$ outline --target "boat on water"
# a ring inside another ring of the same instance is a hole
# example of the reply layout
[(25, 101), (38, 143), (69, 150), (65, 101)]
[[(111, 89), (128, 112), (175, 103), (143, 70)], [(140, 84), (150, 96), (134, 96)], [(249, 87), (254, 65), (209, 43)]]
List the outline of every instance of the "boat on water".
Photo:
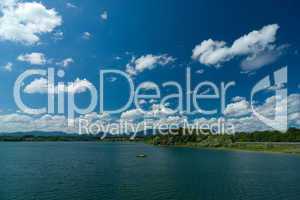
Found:
[(142, 158), (146, 158), (148, 156), (144, 154), (140, 154), (135, 157)]

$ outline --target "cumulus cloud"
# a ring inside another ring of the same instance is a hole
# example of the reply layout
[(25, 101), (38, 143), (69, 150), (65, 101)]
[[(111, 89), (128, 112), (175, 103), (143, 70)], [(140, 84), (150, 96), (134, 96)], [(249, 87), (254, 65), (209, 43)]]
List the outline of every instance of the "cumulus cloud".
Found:
[(101, 19), (105, 21), (106, 20), (108, 19), (108, 12), (107, 11), (103, 11), (100, 16)]
[(270, 47), (268, 50), (249, 56), (242, 61), (241, 63), (241, 67), (244, 72), (252, 71), (262, 67), (270, 64), (274, 62), (282, 55), (283, 51), (287, 46), (285, 45), (277, 48), (273, 47)]
[(88, 32), (84, 32), (82, 36), (83, 39), (88, 40), (90, 39), (92, 35), (90, 35), (92, 34)]
[(144, 99), (140, 99), (142, 100), (139, 100), (138, 104), (139, 102), (139, 105), (141, 105), (147, 104), (147, 101)]
[(7, 63), (7, 64), (3, 66), (3, 69), (6, 71), (11, 72), (12, 70), (12, 66), (14, 65), (10, 62)]
[(0, 132), (3, 133), (21, 132), (38, 131), (48, 132), (55, 131), (53, 132), (76, 133), (80, 133), (79, 126), (80, 120), (84, 120), (86, 122), (91, 123), (106, 124), (111, 123), (112, 117), (107, 113), (96, 113), (94, 112), (83, 115), (72, 120), (75, 122), (75, 126), (68, 126), (68, 122), (72, 119), (69, 119), (63, 115), (54, 115), (50, 114), (38, 115), (29, 115), (19, 112), (15, 112), (17, 113), (5, 114), (0, 115)]
[[(256, 116), (250, 115), (252, 116), (247, 116), (239, 118), (230, 118), (226, 120), (228, 124), (229, 123), (230, 123), (234, 125), (236, 132), (252, 132), (257, 131), (272, 130), (272, 128), (271, 128), (265, 124), (255, 117)], [(293, 113), (289, 113), (288, 116), (288, 123), (289, 127), (300, 127), (300, 112), (295, 112)]]
[[(290, 94), (287, 98), (283, 98), (275, 95), (270, 97), (265, 100), (264, 104), (261, 105), (257, 107), (257, 111), (265, 116), (274, 116), (275, 112), (276, 111), (280, 114), (284, 109), (283, 109), (286, 104), (287, 106), (287, 108), (288, 114), (297, 113), (295, 112), (300, 112), (300, 94)], [(275, 111), (275, 109), (276, 102), (277, 102), (277, 106)]]
[(155, 104), (153, 105), (152, 106), (152, 110), (151, 110), (145, 114), (147, 115), (145, 116), (152, 118), (150, 117), (162, 118), (170, 116), (175, 114), (177, 112), (172, 109), (167, 107), (167, 106), (160, 104)]
[(0, 2), (0, 8), (2, 14), (0, 18), (0, 40), (11, 41), (18, 42), (26, 44), (34, 44), (40, 41), (40, 34), (51, 33), (54, 29), (62, 24), (62, 19), (54, 9), (47, 9), (42, 3), (34, 2), (20, 2), (17, 0), (6, 0)]
[(139, 87), (144, 90), (152, 90), (157, 88), (158, 87), (155, 83), (148, 81), (141, 83)]
[[(250, 104), (244, 97), (235, 97), (233, 103), (228, 104), (226, 108), (225, 115), (225, 124), (229, 124), (233, 125), (236, 132), (248, 132), (268, 130), (272, 129), (261, 121), (253, 114), (251, 109)], [(147, 111), (139, 109), (134, 109), (127, 111), (122, 114), (121, 119), (134, 123), (137, 125), (141, 125), (142, 122), (147, 122), (149, 126), (149, 119), (153, 126), (157, 126), (167, 124), (179, 125), (185, 121), (188, 118), (179, 114), (173, 110), (165, 106), (157, 104), (152, 106), (151, 110)], [(275, 96), (272, 96), (268, 98), (260, 105), (255, 106), (256, 111), (266, 117), (272, 119), (275, 112), (277, 111), (283, 110), (283, 106), (287, 103), (288, 107), (288, 121), (289, 127), (300, 127), (300, 94), (292, 94), (285, 98), (279, 98)], [(219, 124), (219, 118), (203, 118), (196, 118), (193, 122), (198, 128), (201, 124), (210, 125)], [(277, 100), (277, 110), (275, 110), (275, 100)], [(141, 127), (138, 128), (142, 129)]]
[(27, 123), (31, 121), (33, 119), (30, 116), (17, 114), (18, 113), (12, 113), (14, 114), (1, 115), (0, 118), (1, 122), (10, 123), (18, 122), (19, 123)]
[[(124, 127), (124, 124), (120, 121), (113, 121), (111, 116), (106, 113), (100, 113), (102, 114), (94, 113), (90, 113), (80, 117), (80, 118), (74, 118), (75, 126), (68, 126), (68, 120), (65, 116), (61, 115), (53, 115), (47, 114), (40, 116), (29, 116), (24, 114), (18, 113), (12, 113), (14, 114), (0, 115), (0, 132), (4, 133), (17, 132), (40, 131), (58, 131), (68, 133), (79, 133), (79, 120), (86, 120), (90, 123), (101, 124), (102, 132), (121, 133), (128, 133), (134, 131), (144, 131), (144, 126), (143, 122), (132, 123), (133, 127), (129, 126)], [(152, 121), (153, 125), (165, 123), (164, 124), (174, 123), (179, 124), (180, 118), (176, 116), (170, 116), (160, 120)], [(120, 128), (116, 131), (116, 125)]]
[[(106, 113), (90, 113), (80, 117), (90, 122), (100, 124), (104, 124), (103, 128), (108, 132), (121, 133), (126, 130), (129, 132), (134, 131), (142, 131), (150, 127), (156, 127), (160, 128), (165, 125), (172, 125), (172, 127), (179, 126), (187, 120), (187, 118), (176, 113), (174, 114), (171, 109), (161, 105), (153, 105), (151, 110), (144, 112), (138, 109), (133, 109), (125, 112), (120, 116), (120, 120), (113, 117)], [(68, 124), (68, 120), (65, 116), (59, 115), (52, 115), (48, 114), (41, 116), (31, 116), (20, 113), (13, 113), (9, 114), (4, 114), (0, 115), (0, 132), (15, 132), (20, 131), (24, 132), (31, 131), (60, 131), (68, 133), (78, 133), (79, 129), (78, 128), (79, 118), (74, 118), (75, 126), (69, 127)], [(248, 115), (237, 117), (226, 116), (225, 120), (225, 124), (232, 124), (236, 132), (251, 132), (256, 131), (271, 130), (271, 128), (266, 125), (251, 114)], [(290, 127), (300, 127), (300, 94), (290, 94), (287, 99), (282, 98), (278, 105), (288, 102), (288, 119)], [(277, 97), (273, 96), (267, 99), (263, 104), (259, 106), (258, 110), (260, 113), (269, 115), (270, 112), (274, 111), (273, 105)], [(208, 125), (218, 124), (218, 118), (208, 118), (200, 117), (202, 118), (197, 118), (192, 122), (199, 127), (203, 124)], [(133, 127), (125, 128), (121, 121), (127, 121), (132, 122)], [(120, 132), (116, 132), (115, 125), (119, 125), (118, 130)], [(245, 101), (246, 100), (241, 98), (239, 102)]]
[(164, 105), (158, 104), (153, 104), (150, 110), (134, 109), (126, 111), (121, 114), (121, 119), (125, 121), (132, 121), (130, 122), (137, 121), (147, 119), (160, 119), (168, 117), (173, 115), (176, 113), (173, 109), (169, 108)]
[(132, 121), (139, 120), (143, 118), (145, 113), (143, 110), (139, 109), (134, 109), (126, 111), (121, 114), (121, 119), (127, 121)]
[(77, 8), (77, 6), (75, 4), (68, 2), (66, 4), (67, 9), (68, 8)]
[(65, 59), (60, 62), (56, 63), (58, 65), (62, 67), (67, 67), (71, 64), (75, 62), (74, 61), (73, 58), (67, 58)]
[(275, 84), (267, 88), (266, 89), (270, 91), (274, 91), (282, 89), (286, 87), (286, 84), (282, 83), (277, 83), (279, 84)]
[[(286, 100), (278, 96), (274, 95), (275, 96), (271, 96), (265, 100), (262, 104), (258, 105), (257, 106), (257, 101), (252, 103), (256, 110), (261, 114), (265, 116), (271, 116), (275, 114), (275, 107), (277, 101), (277, 109), (280, 110), (284, 106), (287, 101), (288, 100), (289, 100), (289, 104), (292, 104), (291, 100), (294, 99), (294, 95), (289, 96)], [(224, 111), (224, 115), (228, 117), (239, 117), (243, 116), (250, 115), (252, 114), (251, 105), (244, 97), (237, 96), (232, 99), (233, 102), (228, 104), (225, 109)]]
[[(37, 78), (39, 79), (34, 79), (32, 82), (25, 86), (24, 91), (25, 93), (32, 94), (38, 93), (41, 94), (46, 94), (52, 91), (52, 90), (48, 88), (53, 87), (54, 89), (54, 93), (62, 92), (71, 93), (82, 93), (86, 91), (92, 84), (93, 83), (91, 83), (85, 79), (82, 80), (77, 78), (74, 82), (70, 82), (67, 86), (63, 87), (59, 87), (58, 85), (54, 85), (53, 83), (48, 83), (48, 80), (44, 78)], [(51, 84), (53, 85), (48, 85)]]
[(34, 80), (24, 88), (24, 92), (30, 94), (38, 93), (45, 94), (43, 93), (48, 93), (48, 80), (44, 78), (39, 78)]
[(15, 5), (16, 1), (17, 0), (3, 0), (0, 2), (0, 6), (1, 8), (8, 7)]
[[(275, 111), (279, 116), (285, 115), (284, 111), (284, 106), (287, 105), (287, 110), (288, 120), (289, 126), (295, 126), (300, 127), (300, 119), (298, 118), (300, 114), (300, 94), (293, 93), (295, 94), (290, 94), (287, 98), (283, 98), (275, 95), (268, 98), (260, 105), (254, 105), (256, 111), (262, 115), (272, 119), (275, 115)], [(253, 131), (269, 130), (270, 128), (262, 122), (256, 118), (256, 116), (252, 114), (252, 111), (250, 107), (250, 103), (243, 98), (235, 98), (240, 100), (238, 101), (227, 105), (224, 113), (226, 118), (228, 122), (233, 123), (238, 131), (252, 132)]]
[(62, 40), (64, 37), (64, 33), (61, 31), (56, 31), (55, 33), (54, 31), (53, 38), (55, 41)]
[(68, 127), (67, 125), (67, 121), (66, 117), (59, 115), (49, 115), (47, 114), (39, 117), (35, 117), (19, 113), (14, 113), (12, 114), (0, 115), (0, 131), (3, 133), (19, 132), (40, 131), (47, 131), (45, 132), (56, 131), (70, 133), (76, 133), (79, 131), (74, 127)]
[(144, 55), (138, 58), (132, 57), (131, 61), (127, 64), (126, 68), (126, 72), (130, 75), (136, 75), (146, 70), (150, 70), (155, 68), (158, 66), (164, 66), (171, 63), (175, 61), (175, 60), (172, 56), (168, 56), (167, 54), (160, 55), (156, 55), (148, 54), (149, 55)]
[(288, 119), (290, 124), (295, 127), (299, 127), (300, 125), (300, 111), (298, 112), (292, 113), (288, 115)]
[(220, 67), (222, 63), (229, 61), (235, 57), (244, 56), (246, 57), (242, 64), (243, 67), (250, 71), (251, 70), (261, 67), (272, 62), (276, 60), (279, 55), (276, 49), (274, 43), (276, 40), (276, 35), (279, 28), (278, 24), (273, 24), (262, 27), (262, 29), (253, 31), (235, 40), (231, 46), (228, 46), (225, 41), (218, 41), (210, 39), (204, 41), (193, 49), (192, 59), (197, 60), (201, 63), (207, 65), (211, 66)]
[[(88, 123), (103, 123), (101, 124), (107, 123), (105, 124), (112, 122), (112, 116), (110, 114), (103, 112), (105, 113), (101, 113), (91, 112), (92, 113), (84, 114), (86, 115), (80, 117), (80, 119), (83, 119), (88, 121)], [(75, 121), (78, 121), (78, 119), (75, 119)]]
[(34, 53), (19, 55), (17, 58), (17, 60), (24, 62), (27, 62), (33, 65), (42, 65), (46, 64), (47, 61), (45, 55), (43, 53), (33, 52)]
[(250, 105), (249, 102), (243, 99), (240, 100), (233, 103), (228, 104), (225, 109), (224, 112), (224, 113), (226, 116), (235, 117), (239, 117), (247, 115), (251, 113)]
[(247, 100), (246, 99), (245, 97), (238, 96), (236, 96), (232, 98), (233, 103), (234, 102), (238, 102), (243, 100)]
[(119, 56), (115, 56), (114, 59), (117, 60), (121, 60), (123, 58)]
[(195, 72), (198, 74), (203, 74), (205, 72), (204, 69), (200, 69)]

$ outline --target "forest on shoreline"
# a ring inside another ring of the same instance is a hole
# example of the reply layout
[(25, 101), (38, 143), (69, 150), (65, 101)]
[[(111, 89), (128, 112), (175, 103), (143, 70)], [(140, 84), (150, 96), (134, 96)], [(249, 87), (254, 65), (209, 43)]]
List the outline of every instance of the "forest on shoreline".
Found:
[(182, 146), (189, 147), (208, 148), (231, 149), (241, 150), (260, 151), (272, 152), (293, 153), (300, 153), (300, 129), (290, 128), (287, 132), (283, 133), (276, 131), (264, 131), (249, 133), (239, 133), (232, 135), (227, 135), (225, 134), (221, 135), (215, 134), (198, 134), (196, 129), (195, 131), (189, 134), (186, 134), (186, 130), (182, 129), (178, 130), (177, 134), (165, 134), (157, 135), (150, 137), (146, 139), (147, 143), (154, 145), (167, 146)]
[(208, 148), (231, 149), (241, 150), (262, 151), (280, 152), (289, 153), (300, 153), (300, 129), (290, 128), (287, 132), (283, 133), (276, 131), (264, 131), (249, 133), (238, 133), (233, 135), (223, 134), (204, 133), (198, 130), (188, 130), (180, 128), (182, 129), (172, 130), (172, 134), (167, 131), (160, 131), (161, 135), (156, 133), (144, 135), (140, 133), (132, 140), (132, 134), (114, 135), (109, 134), (102, 140), (102, 134), (94, 135), (81, 135), (60, 133), (58, 132), (52, 133), (38, 132), (24, 133), (4, 134), (0, 135), (0, 142), (123, 142), (127, 141), (134, 142), (144, 142), (148, 144), (159, 146), (180, 146), (189, 147)]

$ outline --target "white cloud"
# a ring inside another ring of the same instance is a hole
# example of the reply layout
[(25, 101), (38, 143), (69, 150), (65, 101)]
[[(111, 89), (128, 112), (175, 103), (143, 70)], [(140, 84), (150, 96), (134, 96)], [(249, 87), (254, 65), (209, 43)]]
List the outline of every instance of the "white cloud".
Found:
[(232, 98), (233, 103), (234, 102), (238, 102), (243, 100), (247, 100), (246, 99), (245, 97), (238, 96), (236, 96)]
[[(71, 82), (63, 89), (53, 84), (54, 89), (54, 93), (62, 92), (71, 93), (82, 93), (88, 90), (86, 89), (92, 85), (89, 81), (88, 81), (85, 79), (82, 80), (77, 78), (74, 82)], [(32, 82), (25, 86), (24, 91), (25, 93), (32, 94), (38, 93), (41, 94), (46, 94), (52, 91), (48, 89), (51, 85), (48, 88), (48, 80), (44, 78), (40, 78), (32, 81)]]
[[(156, 99), (152, 99), (154, 98), (150, 99), (149, 103), (151, 104), (156, 103), (159, 101)], [(164, 106), (168, 107), (170, 104), (169, 103), (165, 103)]]
[(152, 90), (157, 88), (157, 85), (156, 84), (152, 82), (147, 81), (145, 82), (144, 82), (140, 84), (140, 88), (142, 88), (144, 90)]
[(12, 66), (14, 65), (10, 62), (7, 63), (7, 64), (3, 66), (3, 69), (6, 71), (11, 72), (12, 70)]
[(73, 58), (67, 58), (65, 59), (60, 62), (56, 63), (58, 65), (63, 67), (67, 67), (71, 64), (75, 62), (74, 61)]
[(207, 65), (212, 65), (216, 67), (220, 67), (222, 63), (229, 61), (235, 57), (242, 56), (246, 56), (246, 60), (242, 61), (242, 65), (247, 67), (249, 71), (253, 68), (257, 68), (263, 66), (272, 62), (276, 59), (274, 55), (272, 56), (268, 55), (275, 47), (273, 43), (276, 41), (276, 34), (279, 28), (278, 24), (271, 24), (273, 25), (268, 25), (257, 31), (253, 31), (235, 40), (231, 46), (229, 46), (223, 41), (217, 41), (210, 39), (204, 41), (200, 44), (196, 46), (193, 50), (192, 58), (199, 61), (201, 63)]
[(101, 113), (99, 114), (95, 112), (91, 112), (93, 113), (89, 113), (83, 116), (81, 116), (81, 119), (84, 119), (89, 121), (89, 123), (93, 123), (98, 121), (105, 122), (110, 122), (111, 120), (112, 119), (110, 114), (103, 112), (105, 113)]
[[(107, 113), (89, 113), (82, 117), (90, 122), (103, 123), (104, 121), (106, 131), (111, 131), (115, 133), (124, 133), (125, 128), (121, 121), (127, 121), (132, 122), (134, 127), (127, 127), (127, 131), (130, 132), (135, 130), (140, 131), (150, 126), (155, 127), (160, 127), (165, 124), (173, 127), (181, 124), (187, 118), (184, 116), (180, 116), (173, 113), (171, 109), (161, 105), (153, 105), (151, 110), (143, 113), (140, 109), (133, 109), (123, 113), (120, 118), (122, 120), (115, 119)], [(60, 131), (68, 133), (78, 133), (78, 126), (79, 118), (74, 119), (76, 126), (74, 127), (68, 127), (67, 123), (68, 119), (61, 115), (51, 115), (47, 114), (42, 116), (31, 116), (21, 113), (12, 113), (10, 114), (4, 114), (0, 115), (0, 132), (15, 132), (20, 131), (24, 132), (31, 131)], [(256, 118), (254, 115), (249, 114), (249, 115), (238, 117), (232, 117), (226, 116), (224, 125), (233, 124), (236, 132), (251, 132), (256, 131), (271, 130), (271, 128), (267, 126)], [(280, 105), (287, 101), (288, 103), (288, 118), (290, 127), (300, 127), (300, 94), (290, 94), (287, 99), (281, 99)], [(263, 114), (266, 114), (273, 109), (272, 105), (275, 101), (275, 96), (272, 96), (265, 101), (257, 110)], [(214, 125), (219, 124), (218, 118), (202, 118), (194, 119), (194, 124), (200, 124)], [(119, 123), (120, 132), (116, 132), (115, 127)], [(143, 123), (147, 120), (147, 127)], [(115, 124), (112, 127), (111, 124)]]
[(145, 112), (143, 110), (139, 109), (134, 109), (126, 111), (121, 114), (121, 119), (125, 121), (133, 121), (143, 119)]
[[(300, 94), (292, 94), (287, 97), (288, 98), (283, 98), (279, 96), (275, 96), (275, 95), (270, 97), (265, 100), (264, 104), (256, 108), (258, 112), (264, 115), (265, 116), (273, 116), (275, 113), (276, 110), (280, 115), (280, 111), (283, 111), (284, 106), (287, 105), (288, 107), (288, 112), (289, 114), (297, 112), (300, 112)], [(276, 100), (277, 102), (277, 107), (275, 111)]]
[(72, 83), (68, 85), (65, 91), (69, 93), (82, 93), (86, 91), (88, 87), (92, 86), (92, 83), (85, 79), (82, 80), (77, 78), (74, 82), (70, 82)]
[(179, 128), (184, 122), (185, 122), (186, 118), (187, 117), (181, 116), (168, 116), (168, 117), (154, 121), (154, 127), (163, 128), (167, 126), (174, 127), (172, 128), (177, 127)]
[(1, 119), (0, 126), (0, 130), (2, 133), (19, 132), (40, 131), (59, 131), (69, 133), (75, 133), (79, 131), (74, 128), (75, 127), (68, 127), (67, 124), (67, 120), (64, 116), (54, 115), (47, 115), (49, 114), (39, 117), (35, 117), (29, 116), (25, 114), (16, 113), (12, 113), (14, 114), (0, 115), (0, 121)]
[[(47, 114), (40, 116), (31, 116), (21, 113), (14, 113), (10, 114), (0, 115), (0, 132), (3, 133), (19, 132), (38, 131), (44, 131), (48, 132), (50, 131), (70, 133), (79, 133), (79, 118), (74, 118), (75, 126), (68, 126), (69, 119), (62, 115), (53, 115)], [(100, 123), (104, 122), (107, 123), (111, 122), (111, 116), (106, 113), (97, 114), (99, 113), (90, 113), (80, 117), (80, 119), (88, 120), (89, 122), (96, 123)]]
[(68, 2), (66, 3), (66, 7), (71, 8), (77, 8), (77, 6), (72, 3)]
[(45, 94), (43, 93), (48, 93), (48, 80), (44, 78), (39, 78), (34, 80), (24, 88), (24, 92), (30, 94), (38, 93)]
[[(252, 115), (248, 115), (244, 116), (238, 117), (229, 118), (231, 117), (225, 118), (225, 126), (228, 125), (233, 125), (235, 130), (235, 132), (251, 132), (258, 131), (271, 130), (273, 129), (266, 125), (254, 116)], [(296, 112), (288, 114), (288, 121), (289, 127), (300, 127), (300, 112)], [(219, 123), (217, 118), (211, 118), (207, 119), (203, 118), (200, 118), (195, 120), (195, 124), (198, 124), (198, 126), (202, 124), (209, 125), (214, 125)]]
[[(288, 105), (288, 113), (300, 112), (300, 94), (292, 94), (287, 97), (288, 98), (283, 98), (280, 96), (276, 96), (276, 95), (268, 97), (262, 104), (257, 104), (257, 102), (253, 103), (254, 108), (256, 111), (264, 116), (270, 117), (274, 116), (276, 111), (280, 114), (280, 111), (285, 110), (282, 108), (286, 105)], [(252, 114), (252, 110), (250, 106), (250, 102), (249, 102), (243, 97), (241, 97), (237, 96), (232, 99), (234, 102), (227, 105), (224, 111), (224, 114), (228, 117), (239, 117)], [(277, 102), (277, 107), (275, 111), (275, 108)]]
[(140, 99), (142, 100), (139, 100), (138, 104), (139, 102), (139, 105), (141, 105), (147, 104), (147, 101), (144, 99)]
[(175, 114), (176, 113), (173, 109), (169, 108), (164, 105), (159, 104), (156, 104), (152, 105), (152, 110), (146, 113), (146, 116), (149, 118), (153, 117), (156, 118), (162, 118), (170, 116)]
[(108, 12), (107, 11), (103, 11), (100, 16), (102, 20), (107, 20), (108, 18)]
[(198, 74), (203, 74), (205, 72), (204, 69), (200, 69), (195, 72)]
[(27, 123), (31, 121), (32, 119), (32, 118), (26, 115), (22, 115), (14, 113), (13, 114), (1, 115), (0, 118), (1, 122), (10, 123), (15, 123), (13, 122), (22, 123)]
[(64, 37), (64, 33), (61, 31), (56, 31), (55, 33), (54, 31), (53, 38), (55, 41), (62, 40)]
[(32, 52), (34, 53), (29, 54), (19, 55), (17, 58), (17, 60), (30, 63), (30, 64), (35, 65), (42, 65), (46, 64), (47, 61), (44, 54), (42, 53)]
[(136, 76), (137, 75), (137, 71), (134, 69), (135, 68), (130, 65), (127, 65), (126, 68), (126, 72), (131, 76)]
[(289, 114), (289, 118), (288, 119), (290, 124), (295, 127), (300, 127), (300, 111), (298, 112), (297, 112)]
[(132, 57), (131, 62), (127, 64), (126, 68), (126, 72), (130, 75), (136, 75), (146, 70), (150, 70), (153, 69), (158, 66), (164, 66), (175, 61), (176, 60), (172, 57), (167, 55), (168, 54), (159, 55), (155, 55), (149, 54), (140, 57), (136, 59), (135, 57)]
[(12, 6), (16, 4), (16, 0), (1, 0), (0, 2), (0, 6), (1, 8), (8, 7)]
[(249, 56), (246, 58), (241, 62), (241, 66), (242, 70), (246, 72), (248, 71), (252, 71), (262, 67), (270, 64), (274, 62), (281, 56), (283, 48), (277, 48), (275, 49), (270, 49), (266, 51), (256, 54)]
[(9, 1), (5, 1), (0, 3), (1, 7), (0, 7), (2, 14), (0, 18), (0, 39), (8, 41), (20, 42), (26, 44), (34, 44), (40, 41), (40, 34), (48, 33), (52, 32), (54, 29), (62, 24), (62, 19), (54, 9), (47, 9), (42, 3), (34, 2), (29, 2)]
[(173, 110), (172, 109), (160, 104), (153, 104), (150, 110), (134, 109), (126, 111), (121, 114), (121, 119), (125, 121), (131, 121), (129, 122), (140, 121), (146, 119), (165, 119), (165, 118), (173, 115), (177, 113)]
[[(239, 118), (230, 118), (226, 121), (234, 125), (236, 132), (251, 132), (258, 131), (271, 130), (273, 129), (266, 125), (255, 117), (256, 116), (250, 115), (252, 116), (247, 116)], [(289, 113), (288, 116), (288, 123), (289, 127), (300, 127), (300, 112), (295, 112), (293, 113)]]
[(233, 103), (228, 104), (225, 109), (224, 112), (225, 115), (231, 117), (239, 117), (243, 116), (248, 115), (252, 112), (251, 111), (250, 107), (249, 102), (243, 99), (239, 100), (241, 101), (237, 101)]
[(279, 90), (285, 88), (286, 86), (286, 84), (282, 83), (277, 83), (279, 84), (275, 84), (267, 88), (268, 90), (273, 91)]
[[(282, 98), (278, 96), (272, 96), (266, 99), (264, 103), (260, 105), (255, 106), (255, 110), (259, 113), (264, 116), (272, 119), (274, 116), (276, 111), (279, 116), (285, 113), (280, 112), (284, 110), (283, 108), (287, 103), (288, 109), (288, 123), (290, 127), (295, 126), (300, 127), (300, 94), (293, 93), (295, 94), (291, 94), (286, 98)], [(236, 131), (240, 131), (249, 132), (255, 131), (270, 130), (271, 128), (266, 125), (262, 122), (257, 119), (252, 113), (249, 103), (245, 99), (241, 99), (240, 101), (230, 104), (226, 107), (225, 114), (228, 122), (233, 123), (235, 126)], [(276, 100), (277, 102), (277, 107), (275, 110)]]
[(88, 40), (90, 39), (92, 35), (90, 35), (92, 34), (88, 32), (84, 32), (82, 36), (83, 39)]

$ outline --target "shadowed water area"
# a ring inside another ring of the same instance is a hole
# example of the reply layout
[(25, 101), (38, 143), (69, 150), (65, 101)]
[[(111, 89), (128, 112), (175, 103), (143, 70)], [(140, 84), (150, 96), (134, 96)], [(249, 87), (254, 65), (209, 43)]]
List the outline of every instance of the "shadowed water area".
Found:
[[(35, 199), (52, 200), (88, 200), (111, 199), (126, 199), (130, 200), (139, 199), (168, 199), (172, 200), (187, 199), (203, 199), (208, 200), (212, 199), (233, 200), (237, 199), (250, 200), (296, 200), (300, 199), (300, 156), (281, 154), (274, 154), (196, 149), (186, 148), (176, 148), (158, 147), (137, 143), (108, 143), (86, 142), (45, 142), (41, 143), (37, 142), (25, 143), (0, 143), (0, 200), (31, 200)], [(142, 159), (136, 156), (143, 153), (148, 156)]]

